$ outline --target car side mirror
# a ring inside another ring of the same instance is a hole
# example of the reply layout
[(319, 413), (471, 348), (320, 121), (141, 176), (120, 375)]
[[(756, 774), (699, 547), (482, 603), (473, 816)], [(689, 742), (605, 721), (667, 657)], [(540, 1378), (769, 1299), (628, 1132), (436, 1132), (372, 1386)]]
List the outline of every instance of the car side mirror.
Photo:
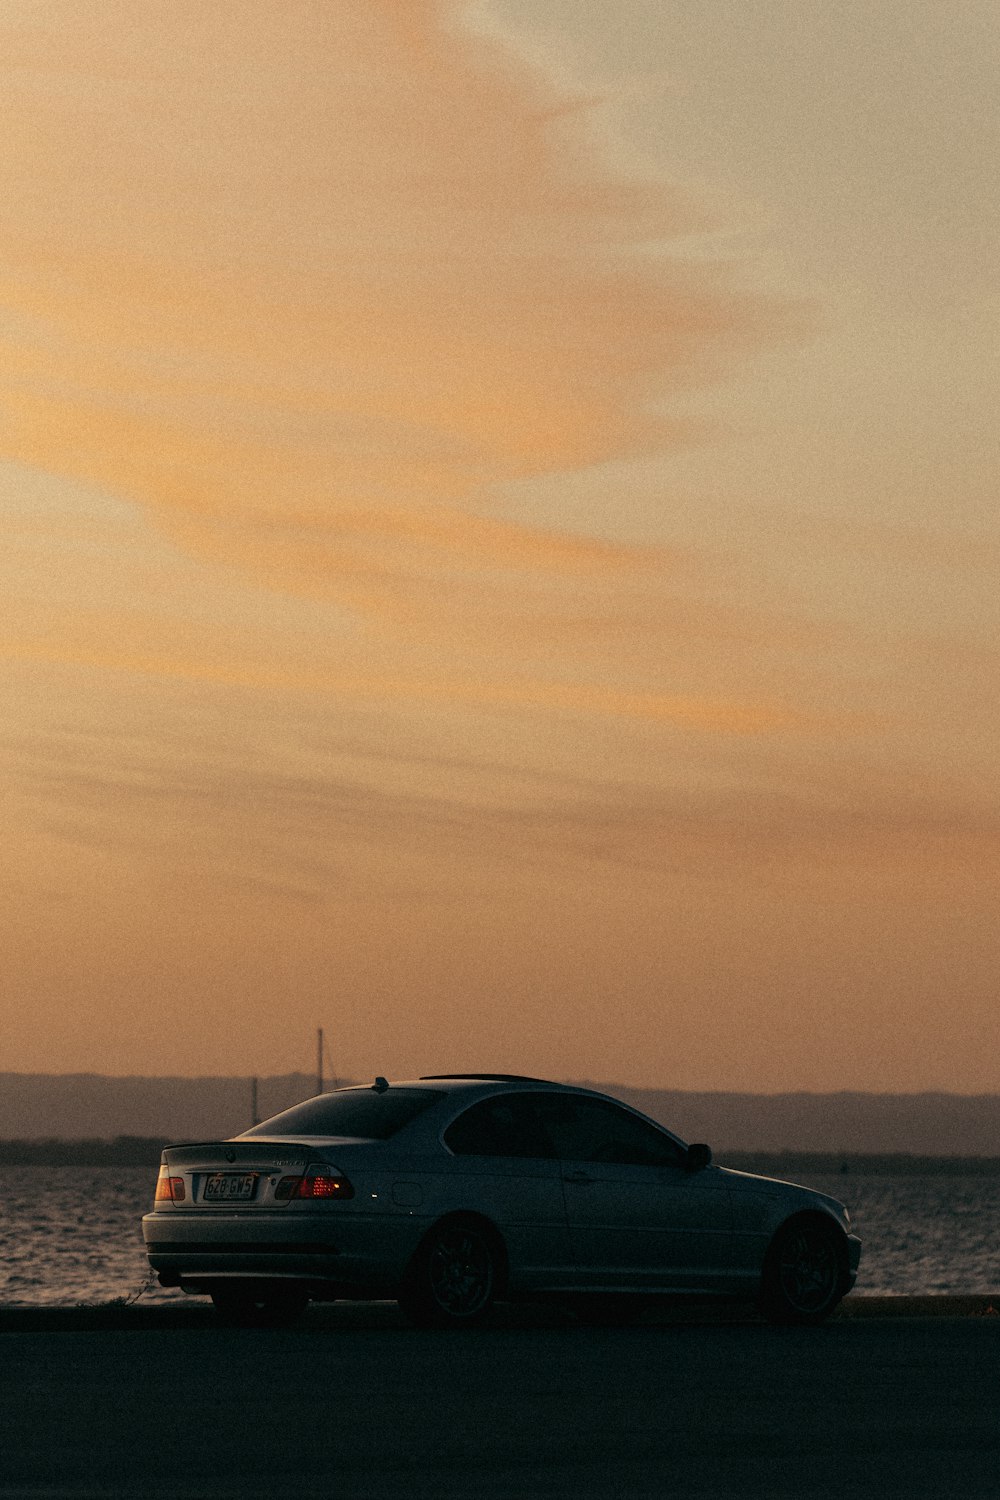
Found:
[(696, 1143), (688, 1145), (685, 1163), (685, 1169), (689, 1172), (697, 1172), (705, 1169), (712, 1163), (712, 1149), (705, 1143)]

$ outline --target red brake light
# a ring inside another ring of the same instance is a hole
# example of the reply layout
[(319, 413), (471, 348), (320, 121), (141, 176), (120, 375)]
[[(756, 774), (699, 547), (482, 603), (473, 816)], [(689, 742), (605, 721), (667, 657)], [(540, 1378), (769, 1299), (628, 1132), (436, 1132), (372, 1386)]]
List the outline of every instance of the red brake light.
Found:
[(345, 1185), (349, 1192), (353, 1192), (343, 1179), (327, 1175), (303, 1176), (296, 1191), (296, 1197), (324, 1198), (345, 1196)]
[(286, 1176), (280, 1180), (275, 1190), (275, 1198), (280, 1201), (295, 1199), (348, 1199), (354, 1196), (353, 1186), (343, 1174), (335, 1174), (328, 1168), (307, 1171), (303, 1176)]
[(183, 1202), (186, 1196), (183, 1176), (170, 1176), (168, 1167), (164, 1165), (160, 1169), (154, 1195), (154, 1202)]

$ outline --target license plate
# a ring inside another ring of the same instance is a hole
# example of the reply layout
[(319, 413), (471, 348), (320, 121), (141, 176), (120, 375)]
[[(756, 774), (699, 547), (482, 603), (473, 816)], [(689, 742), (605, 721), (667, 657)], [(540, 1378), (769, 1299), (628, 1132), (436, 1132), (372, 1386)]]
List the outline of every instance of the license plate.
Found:
[(245, 1201), (253, 1198), (256, 1190), (257, 1173), (217, 1173), (206, 1178), (203, 1196), (204, 1201)]

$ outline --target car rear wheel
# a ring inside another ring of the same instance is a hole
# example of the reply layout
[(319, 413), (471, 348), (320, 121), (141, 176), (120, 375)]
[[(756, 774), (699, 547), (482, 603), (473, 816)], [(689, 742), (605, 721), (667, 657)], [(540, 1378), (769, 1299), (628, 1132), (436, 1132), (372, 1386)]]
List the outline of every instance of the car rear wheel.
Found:
[(772, 1322), (786, 1324), (816, 1324), (826, 1318), (842, 1299), (846, 1285), (843, 1272), (843, 1253), (842, 1238), (835, 1226), (814, 1219), (805, 1219), (785, 1225), (778, 1233), (769, 1250), (764, 1269), (761, 1288), (761, 1308)]
[(309, 1300), (307, 1294), (298, 1288), (285, 1286), (255, 1286), (225, 1285), (213, 1289), (210, 1295), (220, 1321), (228, 1326), (247, 1327), (278, 1327), (290, 1325), (302, 1314)]
[(420, 1327), (470, 1327), (480, 1323), (490, 1310), (499, 1289), (502, 1265), (502, 1247), (486, 1225), (470, 1220), (445, 1221), (431, 1229), (416, 1253), (398, 1297), (400, 1307), (410, 1321)]

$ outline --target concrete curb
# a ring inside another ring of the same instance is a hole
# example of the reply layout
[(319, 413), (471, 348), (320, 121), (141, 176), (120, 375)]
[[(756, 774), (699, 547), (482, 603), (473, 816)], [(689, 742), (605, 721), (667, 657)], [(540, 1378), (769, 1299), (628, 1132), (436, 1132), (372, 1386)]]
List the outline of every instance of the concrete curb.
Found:
[[(0, 1333), (33, 1333), (178, 1331), (217, 1328), (214, 1311), (206, 1299), (182, 1299), (170, 1303), (90, 1306), (0, 1306)], [(993, 1294), (924, 1296), (850, 1295), (830, 1321), (836, 1323), (874, 1319), (961, 1319), (971, 1317), (1000, 1318), (1000, 1291)], [(385, 1332), (409, 1327), (393, 1302), (313, 1305), (295, 1328)], [(751, 1304), (675, 1302), (648, 1314), (642, 1321), (645, 1326), (697, 1325), (718, 1326), (763, 1322)], [(571, 1317), (555, 1307), (540, 1304), (497, 1308), (491, 1324), (494, 1329), (519, 1329), (569, 1327)]]

